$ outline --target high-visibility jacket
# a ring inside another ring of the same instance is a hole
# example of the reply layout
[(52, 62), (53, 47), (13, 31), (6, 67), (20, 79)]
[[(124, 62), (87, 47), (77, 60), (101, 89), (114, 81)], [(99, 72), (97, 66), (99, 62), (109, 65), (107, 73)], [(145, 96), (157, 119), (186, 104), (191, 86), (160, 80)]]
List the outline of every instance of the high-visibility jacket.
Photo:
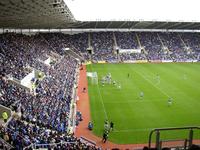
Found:
[(3, 119), (8, 119), (8, 115), (7, 112), (3, 112), (2, 115)]

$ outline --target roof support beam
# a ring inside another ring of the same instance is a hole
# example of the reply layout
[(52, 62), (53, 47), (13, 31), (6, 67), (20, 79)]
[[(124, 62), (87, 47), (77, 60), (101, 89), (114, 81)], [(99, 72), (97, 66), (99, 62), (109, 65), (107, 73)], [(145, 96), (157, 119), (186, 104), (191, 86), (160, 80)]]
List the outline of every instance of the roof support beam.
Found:
[(182, 23), (183, 22), (179, 22), (175, 23), (171, 25), (166, 27), (166, 29), (173, 29), (173, 27), (178, 25)]
[(141, 22), (139, 21), (137, 22), (136, 22), (130, 27), (133, 28), (139, 24)]
[(98, 21), (96, 21), (95, 25), (95, 29), (97, 27), (98, 23)]
[(148, 28), (150, 28), (148, 27), (152, 25), (156, 22), (151, 22), (149, 23), (148, 23), (144, 26)]
[[(198, 30), (200, 30), (200, 24), (198, 23), (195, 24), (190, 27), (189, 28), (189, 29)], [(196, 29), (196, 28), (197, 28), (198, 29)]]
[(120, 25), (119, 28), (121, 28), (128, 22), (126, 21)]
[(106, 28), (110, 28), (109, 27), (112, 23), (112, 21), (110, 21), (106, 27)]
[(163, 27), (168, 24), (168, 22), (165, 22), (161, 23), (158, 25), (153, 28), (155, 29), (161, 29), (159, 28)]
[(181, 25), (178, 27), (176, 28), (180, 29), (183, 29), (189, 26), (191, 26), (195, 24), (193, 23), (187, 23), (189, 24)]

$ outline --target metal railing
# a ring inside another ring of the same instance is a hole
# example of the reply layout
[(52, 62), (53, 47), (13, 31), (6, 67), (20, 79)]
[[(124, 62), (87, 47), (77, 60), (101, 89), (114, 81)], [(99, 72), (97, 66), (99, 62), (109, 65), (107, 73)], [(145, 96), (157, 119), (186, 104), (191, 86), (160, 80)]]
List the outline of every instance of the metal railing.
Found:
[[(149, 149), (153, 147), (151, 147), (152, 145), (152, 136), (154, 132), (156, 136), (155, 148), (159, 150), (162, 149), (162, 143), (165, 142), (170, 142), (175, 141), (173, 142), (179, 141), (183, 141), (184, 143), (183, 147), (184, 149), (189, 148), (192, 146), (193, 142), (193, 136), (194, 130), (199, 130), (200, 128), (200, 127), (199, 127), (193, 126), (195, 127), (180, 127), (164, 128), (160, 128), (154, 129), (150, 132), (149, 136), (149, 140), (148, 145)], [(184, 139), (171, 140), (173, 139), (166, 140), (163, 140), (159, 137), (161, 137), (161, 132), (164, 131), (170, 131), (174, 130), (172, 131), (179, 130), (185, 130), (189, 131), (188, 135), (189, 136)]]
[(0, 138), (0, 143), (2, 143), (3, 147), (3, 149), (5, 149), (9, 150), (15, 147), (13, 147), (13, 146), (4, 140), (5, 139)]
[(54, 148), (58, 146), (59, 145), (63, 146), (62, 145), (72, 144), (76, 144), (76, 142), (68, 142), (62, 141), (58, 143), (41, 144), (32, 143), (31, 145), (30, 145), (22, 149), (24, 150), (28, 150), (30, 148), (34, 149), (49, 148)]

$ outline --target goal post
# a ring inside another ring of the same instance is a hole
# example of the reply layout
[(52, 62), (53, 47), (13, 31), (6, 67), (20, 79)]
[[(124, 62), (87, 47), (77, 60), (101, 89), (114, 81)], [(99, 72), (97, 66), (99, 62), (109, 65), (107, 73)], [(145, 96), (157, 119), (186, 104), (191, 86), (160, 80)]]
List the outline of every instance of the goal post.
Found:
[(91, 80), (91, 83), (94, 84), (98, 84), (98, 77), (97, 72), (87, 72), (87, 78), (88, 76)]

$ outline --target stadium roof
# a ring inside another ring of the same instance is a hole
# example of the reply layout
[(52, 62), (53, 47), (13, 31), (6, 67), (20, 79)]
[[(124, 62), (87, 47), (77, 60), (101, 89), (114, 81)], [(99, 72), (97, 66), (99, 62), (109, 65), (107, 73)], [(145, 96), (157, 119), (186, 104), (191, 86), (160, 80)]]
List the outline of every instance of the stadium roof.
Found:
[(148, 21), (140, 20), (134, 21), (130, 20), (120, 21), (112, 20), (114, 21), (103, 21), (99, 20), (93, 21), (77, 21), (66, 4), (63, 0), (0, 0), (0, 28), (4, 28), (27, 29), (67, 29), (71, 28), (78, 29), (168, 29), (199, 30), (200, 28), (200, 22), (194, 21), (174, 21), (176, 22), (168, 21)]
[(72, 28), (94, 29), (173, 29), (190, 30), (199, 30), (200, 28), (200, 23), (196, 22), (176, 22), (152, 21), (146, 21), (140, 20), (142, 21), (89, 21), (77, 22), (71, 25)]
[(1, 0), (0, 3), (0, 27), (17, 28), (66, 28), (69, 23), (75, 21), (74, 17), (69, 9), (63, 0)]

